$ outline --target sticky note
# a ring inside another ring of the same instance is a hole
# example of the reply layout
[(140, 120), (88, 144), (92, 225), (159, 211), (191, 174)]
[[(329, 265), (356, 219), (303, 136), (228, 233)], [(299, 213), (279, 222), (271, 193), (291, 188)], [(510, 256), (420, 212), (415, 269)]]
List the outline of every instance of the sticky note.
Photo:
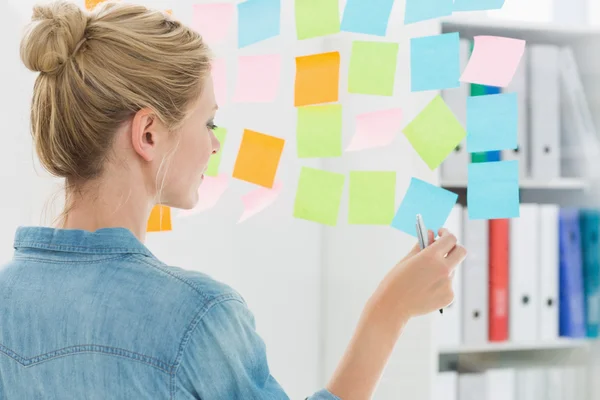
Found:
[(96, 6), (97, 5), (105, 1), (106, 0), (85, 0), (85, 3), (86, 9), (90, 11), (94, 9)]
[(296, 70), (294, 103), (295, 107), (315, 104), (333, 102), (337, 102), (339, 95), (339, 80), (340, 58), (339, 52), (330, 52), (304, 56), (296, 57)]
[(519, 216), (519, 171), (518, 160), (510, 160), (494, 162), (472, 163), (468, 164), (467, 208), (469, 219), (491, 219), (514, 218)]
[(398, 132), (400, 132), (402, 121), (402, 110), (399, 108), (393, 108), (384, 110), (360, 114), (355, 119), (356, 129), (355, 133), (346, 149), (347, 152), (356, 151), (372, 148), (382, 147), (390, 145), (394, 140)]
[(280, 0), (247, 0), (238, 4), (238, 48), (242, 48), (265, 40), (279, 35), (281, 22), (281, 7)]
[(351, 171), (349, 175), (349, 206), (348, 223), (353, 224), (390, 225), (395, 213), (396, 171)]
[(338, 157), (342, 155), (342, 108), (341, 104), (326, 104), (328, 105), (307, 106), (298, 108), (296, 137), (297, 141), (297, 154), (299, 158)]
[(215, 100), (218, 106), (224, 106), (227, 102), (227, 66), (225, 60), (221, 58), (218, 58), (213, 60), (211, 68), (211, 71), (215, 96)]
[(421, 111), (421, 113), (404, 128), (403, 133), (416, 151), (431, 170), (437, 168), (443, 161), (456, 147), (466, 137), (466, 131), (439, 94)]
[(335, 226), (337, 222), (345, 178), (344, 174), (337, 173), (306, 167), (302, 167), (298, 183), (294, 207), (294, 217), (319, 223), (331, 226)]
[(506, 0), (454, 0), (454, 5), (453, 10), (454, 12), (475, 11), (496, 10), (502, 8)]
[(505, 87), (509, 85), (512, 80), (524, 53), (526, 43), (524, 40), (494, 36), (475, 36), (473, 51), (468, 63), (460, 79), (461, 82), (465, 82), (498, 87)]
[(340, 31), (340, 26), (339, 7), (338, 0), (295, 0), (295, 18), (297, 39), (300, 40), (334, 34)]
[(285, 142), (283, 139), (246, 129), (245, 128), (236, 161), (234, 166), (233, 177), (245, 181), (265, 187), (272, 188)]
[(192, 19), (191, 28), (200, 34), (205, 42), (211, 45), (217, 45), (225, 42), (232, 28), (235, 12), (235, 4), (222, 2), (223, 3), (194, 4), (192, 10)]
[(237, 84), (233, 99), (234, 102), (258, 102), (262, 103), (275, 101), (280, 83), (281, 67), (281, 56), (278, 54), (264, 55), (238, 56), (238, 65)]
[(171, 215), (171, 211), (170, 207), (162, 205), (155, 205), (150, 214), (147, 224), (147, 232), (151, 232), (168, 231), (172, 230)]
[(205, 176), (201, 185), (198, 191), (198, 201), (192, 210), (180, 210), (176, 218), (184, 217), (188, 217), (208, 210), (216, 206), (216, 205), (228, 187), (229, 183), (229, 177), (225, 174), (220, 174), (217, 176)]
[(205, 177), (210, 176), (214, 177), (218, 175), (220, 165), (227, 132), (226, 128), (218, 127), (213, 131), (218, 140), (220, 144), (220, 150), (215, 154), (211, 155), (205, 174)]
[(244, 206), (244, 209), (243, 213), (238, 221), (240, 223), (259, 213), (272, 205), (281, 193), (282, 186), (281, 182), (276, 181), (271, 189), (261, 187), (257, 188), (242, 196), (241, 200)]
[(451, 15), (454, 7), (453, 0), (406, 0), (404, 24), (410, 24), (418, 22), (447, 16)]
[(415, 92), (433, 90), (440, 90), (460, 87), (460, 38), (458, 32), (444, 34), (424, 37), (412, 38), (410, 42), (411, 64), (411, 91)]
[(517, 149), (518, 119), (518, 106), (516, 93), (506, 93), (501, 94), (471, 97), (467, 97), (467, 151), (471, 153), (513, 149)]
[(443, 227), (458, 198), (457, 194), (422, 180), (413, 177), (410, 182), (409, 187), (397, 211), (391, 224), (392, 227), (416, 237), (416, 215), (421, 214), (426, 228), (437, 234), (438, 230)]
[(378, 36), (386, 36), (389, 19), (394, 0), (347, 0), (344, 10), (341, 25), (341, 31), (375, 35)]
[(352, 47), (349, 70), (348, 87), (348, 93), (388, 96), (393, 96), (396, 70), (397, 58), (399, 47), (398, 43), (386, 42), (362, 41), (354, 41)]

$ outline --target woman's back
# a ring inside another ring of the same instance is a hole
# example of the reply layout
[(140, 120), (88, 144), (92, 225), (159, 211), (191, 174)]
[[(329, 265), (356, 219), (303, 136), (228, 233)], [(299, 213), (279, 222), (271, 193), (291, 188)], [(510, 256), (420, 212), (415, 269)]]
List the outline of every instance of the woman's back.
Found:
[[(262, 386), (264, 395), (272, 385), (273, 393), (283, 393), (268, 371), (266, 360), (259, 359), (264, 345), (242, 328), (253, 325), (252, 318), (241, 298), (235, 291), (203, 274), (164, 265), (128, 230), (123, 228), (105, 228), (95, 232), (37, 227), (20, 227), (15, 236), (15, 254), (13, 260), (0, 270), (0, 399), (167, 399), (234, 398), (235, 393), (247, 393), (243, 398), (253, 398), (252, 385)], [(231, 354), (241, 348), (250, 350), (234, 355), (237, 364), (246, 364), (249, 368), (238, 368), (224, 363)], [(217, 379), (235, 372), (235, 379)]]

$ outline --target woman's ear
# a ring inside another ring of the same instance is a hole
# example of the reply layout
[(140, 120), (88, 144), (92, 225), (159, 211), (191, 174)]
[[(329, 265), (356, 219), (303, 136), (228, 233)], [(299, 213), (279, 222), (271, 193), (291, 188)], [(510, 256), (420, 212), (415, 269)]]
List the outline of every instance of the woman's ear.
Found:
[(161, 124), (155, 114), (149, 109), (142, 109), (135, 114), (131, 126), (131, 135), (132, 145), (135, 151), (146, 161), (151, 161), (156, 158), (157, 149), (157, 145), (160, 135), (160, 128)]

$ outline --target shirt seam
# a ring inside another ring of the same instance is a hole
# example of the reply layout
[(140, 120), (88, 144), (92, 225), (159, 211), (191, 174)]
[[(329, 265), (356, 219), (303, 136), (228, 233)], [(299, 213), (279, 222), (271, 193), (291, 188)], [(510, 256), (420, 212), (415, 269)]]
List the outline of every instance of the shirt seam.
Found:
[(198, 310), (190, 323), (183, 336), (179, 348), (179, 350), (173, 365), (173, 372), (171, 376), (171, 399), (173, 400), (177, 390), (176, 379), (179, 368), (181, 364), (181, 360), (187, 347), (187, 345), (192, 334), (195, 329), (199, 324), (207, 313), (215, 306), (223, 303), (227, 301), (236, 301), (244, 305), (246, 304), (236, 293), (228, 293), (215, 298), (211, 301), (202, 305)]
[(15, 241), (13, 246), (17, 248), (22, 247), (28, 247), (33, 248), (64, 251), (81, 250), (86, 250), (85, 253), (94, 254), (109, 254), (112, 252), (125, 252), (135, 254), (147, 254), (147, 252), (138, 248), (107, 247), (103, 249), (99, 248), (93, 248), (89, 246), (65, 245), (57, 245), (53, 244), (29, 241)]
[(98, 263), (120, 259), (124, 259), (129, 255), (125, 254), (119, 254), (119, 255), (107, 257), (102, 258), (93, 260), (86, 260), (84, 259), (72, 261), (51, 259), (42, 257), (14, 256), (14, 260), (25, 261), (41, 262), (53, 264), (87, 264)]

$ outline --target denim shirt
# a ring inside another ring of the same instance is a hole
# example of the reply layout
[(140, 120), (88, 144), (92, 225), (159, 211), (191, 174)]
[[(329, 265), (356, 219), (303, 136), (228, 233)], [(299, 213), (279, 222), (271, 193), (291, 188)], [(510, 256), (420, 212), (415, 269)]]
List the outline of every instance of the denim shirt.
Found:
[[(243, 299), (236, 291), (204, 274), (166, 265), (159, 260), (126, 228), (104, 228), (94, 232), (37, 227), (19, 227), (15, 235), (13, 259), (0, 270), (0, 400), (73, 399), (246, 399), (289, 399), (283, 389), (270, 374), (264, 343), (256, 333), (254, 318)], [(324, 388), (307, 399), (313, 400), (340, 400)]]

